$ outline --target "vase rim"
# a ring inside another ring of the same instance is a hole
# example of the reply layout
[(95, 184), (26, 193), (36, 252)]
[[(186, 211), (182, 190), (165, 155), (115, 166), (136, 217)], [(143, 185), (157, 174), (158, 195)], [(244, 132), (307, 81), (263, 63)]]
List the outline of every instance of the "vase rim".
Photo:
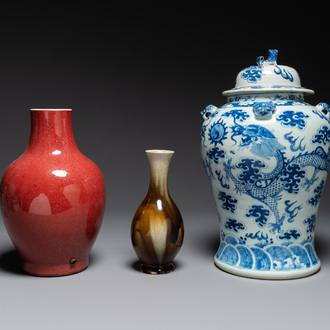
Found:
[(32, 111), (72, 111), (72, 109), (66, 108), (68, 109), (62, 108), (64, 109), (60, 108), (54, 108), (50, 109), (46, 108), (48, 109), (40, 108), (33, 108), (29, 110)]
[(156, 149), (149, 149), (144, 151), (147, 153), (163, 154), (172, 154), (175, 152), (172, 150)]

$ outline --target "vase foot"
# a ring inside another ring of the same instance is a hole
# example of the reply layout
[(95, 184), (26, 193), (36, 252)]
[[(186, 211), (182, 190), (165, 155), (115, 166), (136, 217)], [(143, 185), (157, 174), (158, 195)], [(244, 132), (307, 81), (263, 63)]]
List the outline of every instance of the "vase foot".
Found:
[(81, 272), (87, 268), (89, 263), (89, 259), (87, 258), (83, 260), (78, 261), (73, 258), (66, 264), (56, 265), (42, 265), (33, 263), (25, 262), (23, 259), (22, 267), (24, 271), (31, 275), (43, 277), (48, 277), (65, 276), (70, 275)]
[(141, 264), (140, 268), (141, 272), (149, 274), (157, 275), (162, 274), (166, 274), (174, 271), (175, 269), (174, 265), (172, 263), (164, 266), (160, 266), (154, 267)]
[(310, 267), (302, 269), (298, 269), (279, 271), (273, 270), (265, 271), (245, 269), (232, 266), (219, 261), (216, 257), (214, 260), (217, 267), (226, 272), (235, 275), (243, 277), (258, 279), (271, 280), (285, 280), (296, 279), (306, 277), (314, 274), (318, 272), (320, 268), (320, 262)]
[(291, 244), (287, 246), (274, 244), (263, 248), (255, 246), (247, 246), (236, 241), (222, 241), (214, 258), (215, 264), (221, 269), (229, 273), (241, 276), (264, 279), (291, 279), (305, 277), (317, 272), (320, 268), (320, 261), (316, 254), (314, 247), (311, 243), (301, 244)]

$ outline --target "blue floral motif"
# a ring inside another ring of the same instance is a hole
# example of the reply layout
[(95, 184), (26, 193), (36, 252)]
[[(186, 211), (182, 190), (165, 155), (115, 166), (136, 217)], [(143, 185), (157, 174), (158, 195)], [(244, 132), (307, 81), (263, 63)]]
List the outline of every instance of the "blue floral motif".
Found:
[(240, 230), (244, 230), (245, 228), (245, 226), (241, 223), (234, 219), (231, 219), (229, 218), (226, 223), (225, 225), (225, 229), (226, 228), (230, 230), (235, 230), (233, 231), (238, 232)]
[(287, 126), (296, 127), (301, 130), (305, 128), (306, 124), (306, 118), (309, 118), (309, 116), (304, 114), (303, 112), (290, 110), (287, 110), (282, 112), (278, 117), (277, 115), (277, 121), (281, 121), (282, 126)]
[(244, 71), (241, 75), (242, 78), (246, 80), (250, 83), (255, 83), (260, 80), (261, 80), (262, 76), (262, 67), (260, 66), (253, 66), (244, 70)]

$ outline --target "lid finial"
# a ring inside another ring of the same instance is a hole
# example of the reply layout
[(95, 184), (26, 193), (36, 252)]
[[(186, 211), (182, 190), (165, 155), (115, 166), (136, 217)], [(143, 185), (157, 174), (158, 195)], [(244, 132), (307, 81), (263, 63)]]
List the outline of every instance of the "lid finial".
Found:
[(274, 49), (269, 49), (268, 52), (268, 56), (267, 60), (264, 61), (268, 63), (269, 64), (276, 64), (278, 54), (278, 50)]

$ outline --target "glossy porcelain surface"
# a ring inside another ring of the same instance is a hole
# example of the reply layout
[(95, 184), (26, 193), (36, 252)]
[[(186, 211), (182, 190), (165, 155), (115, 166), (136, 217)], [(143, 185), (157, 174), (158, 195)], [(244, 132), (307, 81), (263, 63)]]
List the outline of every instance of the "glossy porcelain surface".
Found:
[(39, 276), (54, 276), (71, 274), (84, 270), (88, 265), (90, 252), (98, 234), (102, 222), (105, 206), (105, 186), (102, 174), (97, 166), (80, 152), (76, 145), (72, 130), (71, 116), (72, 112), (70, 109), (45, 110), (41, 109), (31, 109), (31, 135), (27, 149), (19, 158), (10, 165), (4, 174), (1, 183), (1, 206), (4, 223), (12, 241), (22, 258), (24, 271)]
[[(281, 279), (302, 277), (316, 272), (320, 267), (320, 262), (314, 247), (314, 235), (317, 212), (330, 163), (329, 149), (330, 127), (329, 107), (325, 102), (313, 107), (304, 101), (304, 93), (311, 95), (312, 91), (301, 87), (299, 75), (290, 67), (278, 66), (276, 61), (277, 51), (270, 50), (269, 60), (263, 62), (258, 57), (258, 66), (245, 69), (239, 75), (234, 89), (224, 92), (228, 97), (228, 103), (219, 108), (210, 105), (202, 113), (204, 120), (201, 133), (201, 151), (205, 169), (211, 184), (219, 215), (221, 241), (219, 249), (215, 256), (215, 263), (219, 268), (237, 275), (268, 279)], [(276, 80), (267, 79), (267, 84), (254, 88), (258, 82), (265, 79), (266, 72)]]
[(148, 193), (136, 212), (132, 221), (131, 232), (132, 243), (135, 251), (142, 263), (141, 267), (141, 271), (150, 274), (165, 274), (174, 271), (173, 260), (181, 248), (183, 240), (184, 232), (183, 222), (180, 212), (175, 204), (169, 194), (167, 181), (169, 164), (174, 152), (167, 150), (146, 150), (150, 166), (150, 181)]
[(226, 96), (245, 93), (276, 92), (298, 92), (307, 95), (315, 94), (313, 90), (302, 87), (300, 77), (295, 69), (284, 65), (277, 64), (278, 51), (274, 49), (270, 49), (268, 52), (268, 58), (265, 60), (263, 56), (257, 57), (257, 65), (246, 68), (237, 75), (236, 80), (235, 87), (222, 93)]

